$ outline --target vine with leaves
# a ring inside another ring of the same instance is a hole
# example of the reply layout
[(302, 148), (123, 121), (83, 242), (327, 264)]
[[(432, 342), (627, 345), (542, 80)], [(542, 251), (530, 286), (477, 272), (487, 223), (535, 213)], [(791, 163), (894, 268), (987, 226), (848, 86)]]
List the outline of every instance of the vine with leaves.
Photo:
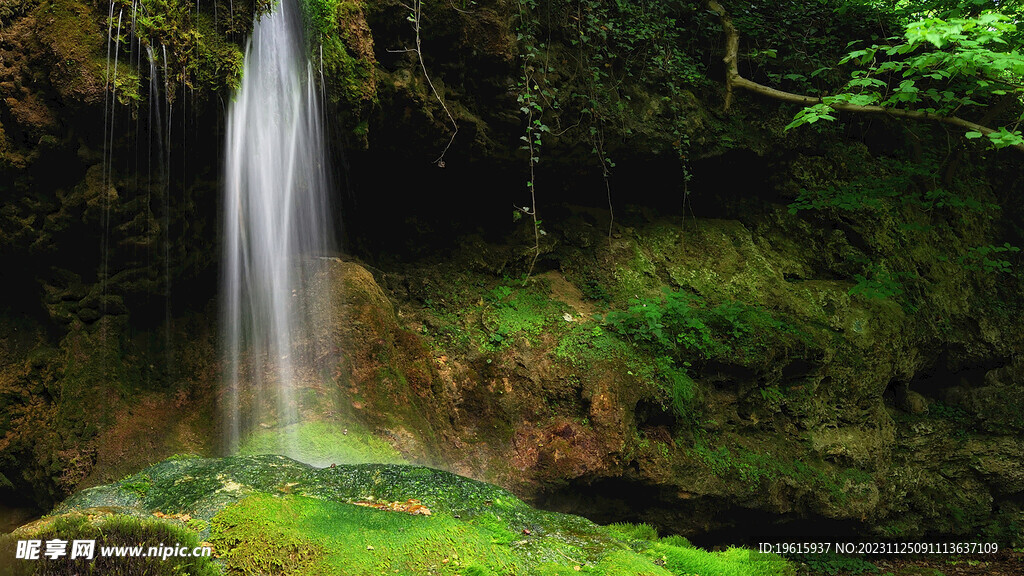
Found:
[(518, 38), (524, 53), (520, 55), (523, 63), (522, 75), (517, 84), (518, 93), (517, 100), (526, 122), (524, 134), (519, 139), (524, 143), (519, 147), (528, 153), (529, 176), (526, 185), (530, 195), (530, 206), (516, 207), (513, 218), (517, 219), (525, 215), (532, 219), (534, 238), (533, 256), (524, 280), (524, 286), (531, 275), (541, 251), (540, 238), (544, 233), (538, 215), (536, 197), (536, 166), (540, 159), (540, 153), (543, 143), (543, 135), (550, 132), (550, 128), (543, 121), (544, 108), (541, 103), (541, 97), (551, 97), (550, 92), (541, 89), (537, 71), (541, 53), (536, 41), (535, 31), (531, 21), (528, 17), (528, 11), (536, 7), (536, 0), (519, 0), (520, 17)]

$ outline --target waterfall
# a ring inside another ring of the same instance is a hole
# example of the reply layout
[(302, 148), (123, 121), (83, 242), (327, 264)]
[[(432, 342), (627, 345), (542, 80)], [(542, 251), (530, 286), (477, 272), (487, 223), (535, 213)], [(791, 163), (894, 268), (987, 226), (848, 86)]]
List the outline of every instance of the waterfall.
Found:
[[(285, 430), (300, 417), (298, 392), (303, 382), (316, 375), (308, 340), (325, 307), (312, 303), (312, 289), (308, 289), (316, 263), (330, 248), (327, 159), (318, 98), (311, 67), (303, 49), (301, 16), (294, 1), (286, 0), (256, 22), (245, 55), (242, 84), (229, 110), (226, 140), (225, 209), (223, 277), (223, 324), (227, 377), (224, 405), (228, 448), (234, 452), (245, 432), (255, 426)], [(294, 441), (283, 431), (279, 436), (279, 453), (293, 455)]]

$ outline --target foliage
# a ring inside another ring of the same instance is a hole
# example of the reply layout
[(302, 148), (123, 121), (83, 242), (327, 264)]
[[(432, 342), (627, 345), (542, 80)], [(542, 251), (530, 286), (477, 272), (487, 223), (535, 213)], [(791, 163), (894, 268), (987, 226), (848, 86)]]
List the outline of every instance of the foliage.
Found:
[(859, 296), (867, 300), (881, 300), (890, 299), (901, 296), (904, 292), (898, 274), (891, 273), (883, 266), (876, 264), (870, 264), (865, 274), (857, 274), (853, 277), (856, 283), (848, 292), (853, 296)]
[(777, 346), (788, 346), (808, 343), (807, 337), (795, 327), (778, 320), (767, 309), (730, 299), (712, 307), (701, 298), (685, 292), (666, 288), (660, 298), (633, 299), (625, 311), (611, 311), (603, 318), (609, 329), (623, 336), (635, 346), (651, 355), (656, 373), (665, 386), (672, 404), (678, 414), (685, 414), (695, 395), (695, 385), (689, 372), (694, 366), (717, 356), (733, 363), (756, 364), (767, 362)]
[(343, 0), (305, 0), (302, 5), (307, 30), (315, 42), (327, 37), (334, 36), (337, 32), (338, 25), (337, 21), (339, 10), (343, 4)]
[(767, 405), (772, 405), (776, 406), (782, 403), (785, 398), (785, 394), (776, 386), (770, 386), (759, 390), (760, 395)]
[[(887, 157), (871, 158), (871, 169), (855, 168), (855, 174), (844, 181), (823, 183), (815, 186), (804, 186), (795, 200), (789, 204), (789, 213), (794, 214), (809, 210), (822, 211), (826, 216), (842, 222), (854, 215), (897, 224), (889, 224), (901, 242), (909, 243), (917, 238), (928, 238), (951, 228), (951, 223), (969, 217), (992, 218), (1001, 208), (984, 196), (985, 192), (954, 181), (947, 184), (940, 181), (939, 175), (943, 170), (935, 152), (926, 152), (916, 161)], [(849, 259), (851, 263), (862, 265), (862, 272), (850, 275), (854, 284), (849, 293), (867, 300), (895, 300), (907, 311), (915, 309), (905, 284), (920, 278), (914, 269), (896, 270), (894, 262), (860, 256)], [(1005, 244), (968, 247), (955, 259), (939, 253), (935, 258), (940, 261), (956, 261), (964, 271), (990, 273), (1010, 271), (1012, 263), (1008, 257), (1017, 252), (1019, 248)]]
[(702, 315), (697, 313), (695, 305), (697, 298), (683, 291), (664, 289), (664, 298), (632, 300), (626, 311), (613, 311), (604, 318), (609, 326), (635, 343), (669, 355), (675, 355), (679, 347), (686, 353), (692, 353), (705, 358), (712, 354), (717, 345)]
[(952, 405), (939, 401), (929, 404), (928, 416), (941, 419), (951, 422), (957, 429), (966, 431), (974, 428), (974, 422), (970, 415), (960, 406)]
[(484, 296), (485, 305), (481, 313), (481, 320), (486, 331), (488, 340), (484, 344), (483, 348), (494, 350), (506, 347), (512, 343), (514, 337), (520, 336), (531, 337), (537, 336), (555, 312), (552, 301), (539, 291), (530, 288), (512, 287), (503, 284), (497, 286)]
[(960, 264), (965, 270), (980, 271), (991, 273), (1009, 273), (1011, 269), (1011, 262), (1000, 255), (1008, 256), (1020, 252), (1020, 247), (1010, 245), (1008, 242), (1001, 245), (992, 245), (973, 247), (969, 247), (966, 253), (960, 257)]
[(728, 300), (711, 307), (700, 297), (682, 291), (665, 288), (660, 298), (633, 299), (626, 311), (612, 311), (604, 318), (610, 328), (625, 336), (636, 345), (674, 360), (680, 367), (689, 367), (692, 363), (727, 354), (750, 357), (763, 352), (770, 346), (769, 339), (782, 336), (788, 339), (800, 339), (801, 334), (797, 328), (777, 319), (765, 308), (735, 300)]
[[(614, 149), (637, 134), (655, 135), (661, 146), (679, 148), (686, 167), (686, 149), (692, 118), (688, 91), (711, 85), (706, 77), (703, 51), (715, 35), (700, 1), (632, 3), (615, 0), (520, 0), (516, 33), (522, 70), (516, 91), (526, 124), (522, 140), (531, 159), (527, 186), (534, 201), (534, 166), (539, 160), (542, 141), (567, 142), (588, 148), (602, 176), (609, 212), (609, 239), (615, 219), (612, 198), (611, 175), (616, 166)], [(517, 216), (533, 214), (535, 205), (517, 209)]]
[(604, 124), (626, 124), (625, 134), (630, 135), (629, 118), (634, 95), (630, 93), (630, 84), (654, 84), (669, 94), (707, 84), (704, 65), (695, 55), (699, 43), (694, 32), (699, 26), (691, 27), (682, 23), (696, 18), (701, 11), (692, 3), (657, 2), (642, 4), (621, 1), (609, 2), (591, 0), (568, 8), (576, 13), (570, 15), (575, 36), (569, 36), (569, 43), (575, 53), (582, 89), (574, 92), (573, 97), (583, 114), (589, 116), (591, 130), (603, 132)]
[(126, 0), (116, 0), (108, 25), (112, 37), (122, 45), (115, 50), (119, 57), (117, 66), (108, 66), (115, 94), (122, 102), (142, 100), (139, 91), (143, 71), (134, 69), (134, 62), (149, 61), (161, 77), (144, 79), (164, 89), (166, 100), (173, 101), (182, 89), (189, 89), (202, 98), (208, 98), (213, 93), (237, 88), (242, 74), (243, 57), (239, 45), (228, 39), (229, 35), (247, 32), (252, 21), (252, 10), (259, 9), (259, 0), (252, 5), (241, 1), (229, 18), (218, 21), (213, 15), (195, 11), (194, 5), (178, 0), (142, 0), (136, 5)]
[[(1024, 60), (1019, 46), (1008, 42), (1017, 31), (1012, 18), (991, 10), (975, 16), (944, 19), (933, 17), (907, 22), (904, 35), (849, 52), (839, 63), (859, 66), (838, 94), (823, 97), (820, 103), (802, 109), (787, 127), (789, 129), (823, 120), (835, 120), (834, 110), (841, 105), (872, 106), (895, 110), (910, 110), (934, 116), (947, 117), (979, 110), (1024, 91)], [(1002, 126), (985, 135), (995, 148), (1024, 144), (1024, 138), (1016, 126)], [(966, 138), (980, 138), (984, 133), (969, 129)]]
[(522, 74), (517, 83), (517, 101), (525, 122), (524, 134), (519, 137), (522, 143), (519, 148), (527, 153), (529, 173), (526, 184), (530, 199), (529, 206), (517, 207), (512, 219), (517, 220), (524, 214), (532, 218), (532, 229), (534, 238), (533, 257), (526, 275), (527, 280), (531, 274), (541, 251), (540, 236), (546, 234), (541, 228), (541, 222), (538, 218), (536, 190), (536, 166), (539, 162), (543, 141), (543, 134), (552, 132), (543, 120), (544, 108), (541, 104), (541, 97), (557, 108), (557, 103), (552, 103), (554, 96), (552, 92), (540, 86), (538, 76), (546, 71), (546, 65), (540, 62), (540, 47), (544, 47), (536, 41), (534, 23), (525, 14), (526, 8), (535, 8), (535, 0), (521, 0), (519, 4), (519, 23), (517, 37), (524, 53), (519, 55), (522, 60)]
[[(745, 76), (788, 90), (814, 95), (828, 92), (843, 81), (842, 71), (833, 66), (842, 55), (841, 49), (848, 40), (871, 37), (894, 26), (893, 18), (886, 14), (886, 9), (851, 1), (778, 2), (771, 0), (749, 0), (744, 2), (731, 2), (726, 6), (744, 41)], [(792, 34), (795, 29), (806, 31), (801, 34)]]

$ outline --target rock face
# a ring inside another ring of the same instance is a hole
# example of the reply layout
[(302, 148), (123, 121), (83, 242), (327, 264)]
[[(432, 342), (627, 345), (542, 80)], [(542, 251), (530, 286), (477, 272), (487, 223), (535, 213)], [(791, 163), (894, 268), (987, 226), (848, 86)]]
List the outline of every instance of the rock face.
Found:
[[(997, 396), (1013, 412), (1020, 367), (1011, 357), (1020, 344), (1011, 319), (991, 317), (984, 306), (961, 308), (957, 300), (925, 299), (930, 315), (909, 312), (896, 302), (851, 296), (849, 281), (821, 279), (816, 249), (786, 247), (797, 234), (784, 219), (767, 219), (752, 228), (735, 221), (704, 221), (688, 232), (656, 222), (639, 225), (597, 252), (555, 246), (549, 256), (560, 269), (536, 277), (525, 288), (465, 265), (480, 256), (480, 249), (391, 281), (410, 327), (423, 334), (435, 358), (434, 401), (446, 402), (446, 410), (430, 420), (442, 439), (454, 438), (448, 458), (458, 470), (487, 478), (558, 509), (576, 511), (607, 522), (624, 517), (649, 521), (692, 536), (742, 537), (747, 520), (778, 522), (778, 531), (800, 534), (821, 528), (897, 538), (984, 532), (995, 538), (1018, 539), (1020, 479), (1019, 434), (1014, 417), (986, 417)], [(680, 340), (704, 333), (709, 340), (681, 352), (688, 361), (684, 376), (651, 345), (651, 327), (672, 329), (676, 313), (707, 332), (680, 332)], [(973, 282), (968, 272), (939, 278), (939, 293), (969, 293)], [(612, 310), (636, 294), (632, 310), (646, 322), (637, 325)], [(935, 331), (935, 319), (965, 328), (961, 331)], [(822, 233), (803, 230), (807, 243), (822, 241)], [(689, 399), (672, 396), (684, 382)], [(606, 299), (581, 298), (583, 288)], [(985, 332), (969, 326), (993, 322)], [(667, 285), (677, 292), (657, 295)]]

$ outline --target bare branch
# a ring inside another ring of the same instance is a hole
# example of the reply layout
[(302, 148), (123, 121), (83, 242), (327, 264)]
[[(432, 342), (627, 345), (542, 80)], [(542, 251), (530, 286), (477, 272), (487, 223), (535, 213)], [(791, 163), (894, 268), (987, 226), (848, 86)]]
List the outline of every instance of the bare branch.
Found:
[(412, 12), (411, 19), (415, 33), (415, 39), (416, 47), (404, 49), (398, 52), (416, 52), (421, 68), (427, 83), (435, 97), (441, 105), (452, 124), (453, 128), (453, 132), (449, 141), (440, 155), (433, 163), (441, 168), (445, 168), (444, 156), (450, 148), (459, 130), (457, 122), (441, 96), (435, 87), (427, 71), (422, 53), (421, 40), (421, 34), (422, 0), (415, 0), (413, 6), (409, 6), (405, 4), (399, 4)]

